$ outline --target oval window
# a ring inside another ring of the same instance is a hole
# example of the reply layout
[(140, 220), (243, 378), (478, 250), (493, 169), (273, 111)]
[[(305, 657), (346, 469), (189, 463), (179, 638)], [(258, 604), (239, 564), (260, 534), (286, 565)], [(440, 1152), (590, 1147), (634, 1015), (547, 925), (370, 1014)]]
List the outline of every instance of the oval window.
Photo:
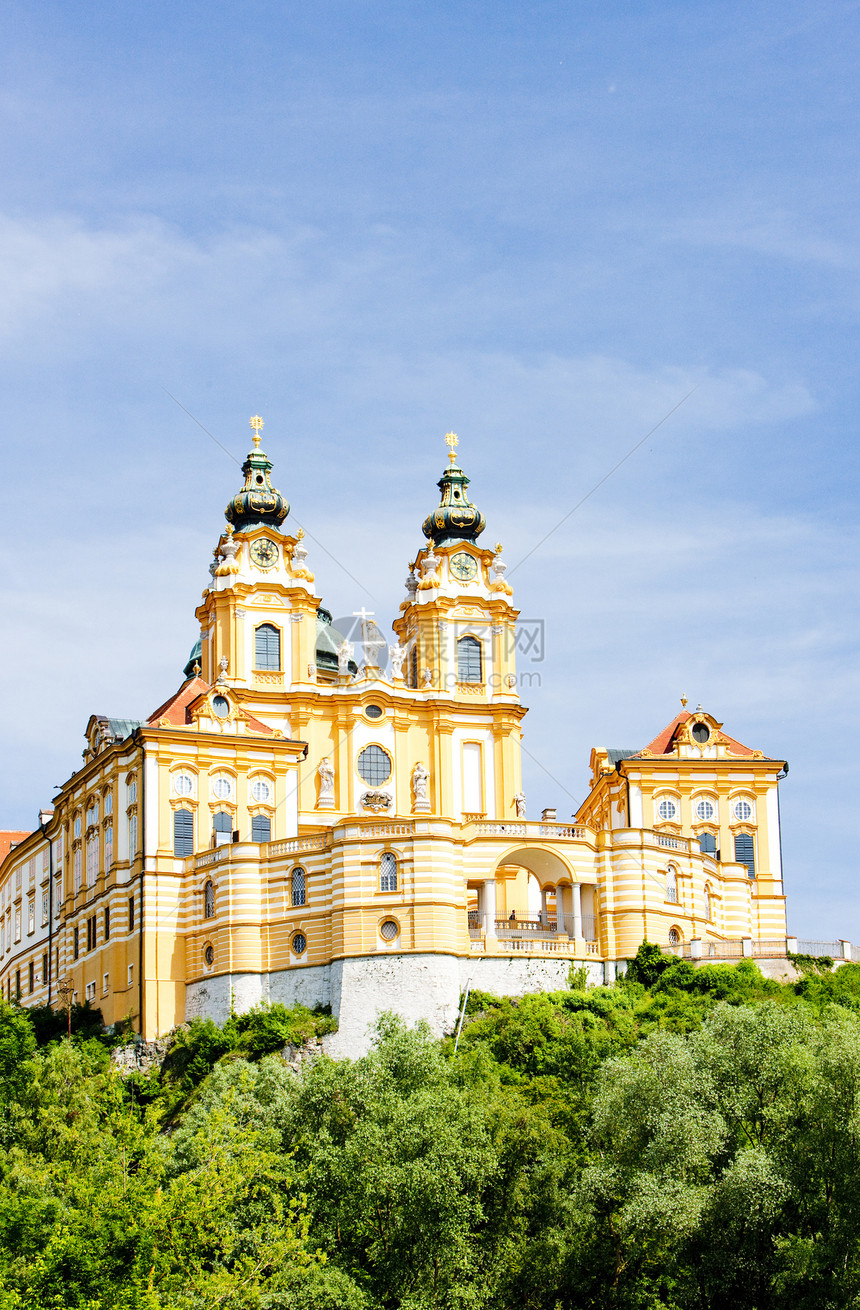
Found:
[(713, 804), (710, 800), (701, 800), (697, 803), (696, 812), (698, 818), (703, 821), (708, 821), (714, 818), (715, 812), (715, 808)]
[(180, 773), (174, 776), (174, 789), (177, 795), (183, 796), (187, 796), (191, 794), (193, 790), (193, 781), (191, 776), (186, 773)]
[(297, 955), (305, 954), (307, 943), (305, 935), (301, 933), (296, 933), (292, 939), (292, 950)]
[(658, 814), (661, 820), (671, 820), (675, 818), (677, 813), (677, 808), (675, 802), (668, 799), (663, 799), (658, 806)]
[(210, 967), (214, 964), (214, 947), (208, 943), (204, 949), (204, 960), (206, 965)]
[(228, 700), (222, 696), (215, 696), (212, 701), (213, 710), (217, 717), (221, 718), (225, 718), (229, 715), (230, 707)]
[(259, 802), (264, 803), (269, 801), (271, 796), (271, 789), (269, 783), (262, 779), (256, 779), (253, 783), (251, 788), (253, 799)]
[(366, 716), (371, 719), (377, 719), (381, 718), (383, 714), (383, 710), (380, 706), (373, 704), (366, 706), (364, 711)]
[(220, 799), (227, 799), (231, 797), (233, 789), (231, 779), (223, 775), (219, 775), (214, 779), (213, 786), (213, 791), (215, 796)]
[(380, 925), (380, 935), (384, 941), (392, 941), (396, 939), (400, 931), (399, 926), (395, 920), (391, 919), (387, 919)]
[(753, 812), (751, 804), (745, 800), (740, 800), (735, 805), (735, 812), (736, 818), (740, 821), (746, 821), (750, 819)]
[(694, 724), (691, 730), (691, 734), (694, 740), (699, 744), (703, 744), (709, 740), (710, 732), (706, 724), (699, 722)]

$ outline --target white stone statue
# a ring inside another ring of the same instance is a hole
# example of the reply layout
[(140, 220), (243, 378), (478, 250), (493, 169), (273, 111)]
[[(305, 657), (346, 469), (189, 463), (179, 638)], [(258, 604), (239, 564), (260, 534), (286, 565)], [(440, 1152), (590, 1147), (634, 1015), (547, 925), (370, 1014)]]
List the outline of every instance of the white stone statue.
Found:
[(216, 684), (226, 684), (227, 680), (226, 673), (229, 666), (229, 661), (227, 655), (221, 655), (219, 662), (219, 674), (216, 680)]
[(414, 795), (414, 812), (429, 812), (430, 808), (429, 793), (429, 772), (420, 760), (413, 769), (412, 780)]
[(318, 804), (320, 808), (334, 808), (334, 771), (329, 758), (325, 756), (321, 761), (318, 768), (319, 788), (319, 795)]
[(389, 646), (389, 656), (391, 663), (392, 680), (401, 680), (403, 676), (403, 666), (407, 652), (405, 647), (398, 643), (397, 645)]
[(516, 814), (518, 819), (522, 820), (526, 820), (526, 798), (523, 792), (518, 792), (513, 797), (516, 808)]
[(350, 671), (349, 668), (349, 662), (352, 657), (354, 650), (354, 645), (345, 639), (338, 649), (338, 670), (340, 675), (348, 675)]

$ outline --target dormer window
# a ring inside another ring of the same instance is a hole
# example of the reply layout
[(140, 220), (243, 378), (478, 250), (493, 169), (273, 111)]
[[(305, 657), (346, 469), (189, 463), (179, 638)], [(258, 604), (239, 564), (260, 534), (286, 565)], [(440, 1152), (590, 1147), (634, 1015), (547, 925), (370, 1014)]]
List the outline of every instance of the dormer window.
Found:
[(710, 730), (706, 724), (702, 722), (696, 722), (691, 729), (691, 737), (699, 744), (705, 744), (710, 738)]
[(218, 718), (225, 718), (229, 716), (230, 710), (230, 705), (228, 700), (224, 697), (219, 695), (214, 697), (212, 701), (212, 707), (215, 714)]

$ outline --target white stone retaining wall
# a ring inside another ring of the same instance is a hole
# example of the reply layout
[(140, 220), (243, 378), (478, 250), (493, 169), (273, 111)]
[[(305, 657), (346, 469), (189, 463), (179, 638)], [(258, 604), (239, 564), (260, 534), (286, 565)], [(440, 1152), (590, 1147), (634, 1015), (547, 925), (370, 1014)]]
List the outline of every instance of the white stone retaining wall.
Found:
[[(325, 1052), (336, 1058), (358, 1058), (370, 1049), (370, 1033), (380, 1011), (392, 1011), (412, 1025), (423, 1018), (437, 1037), (455, 1030), (461, 994), (466, 986), (498, 995), (518, 997), (531, 992), (563, 990), (567, 987), (571, 960), (492, 957), (465, 958), (437, 953), (412, 955), (392, 954), (354, 957), (323, 966), (311, 966), (263, 974), (241, 973), (215, 976), (187, 985), (185, 1018), (208, 1017), (221, 1024), (228, 1018), (231, 1006), (240, 1013), (263, 1001), (313, 1006), (329, 1004), (339, 1025), (338, 1031), (323, 1038)], [(603, 962), (585, 962), (589, 985), (603, 984), (605, 973)]]

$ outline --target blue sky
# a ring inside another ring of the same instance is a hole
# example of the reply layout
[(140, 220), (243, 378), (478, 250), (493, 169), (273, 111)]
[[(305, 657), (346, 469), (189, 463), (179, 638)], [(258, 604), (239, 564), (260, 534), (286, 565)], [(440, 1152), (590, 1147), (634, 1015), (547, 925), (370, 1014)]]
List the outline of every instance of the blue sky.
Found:
[(689, 391), (687, 401), (513, 576), (522, 615), (546, 619), (547, 654), (528, 698), (526, 788), (532, 814), (553, 803), (566, 815), (584, 795), (590, 746), (642, 746), (675, 714), (682, 691), (714, 713), (737, 738), (791, 763), (781, 799), (790, 925), (800, 936), (860, 938), (855, 872), (857, 691), (858, 141), (857, 74), (860, 4), (749, 4), (405, 3), (91, 3), (5, 5), (0, 100), (0, 363), (6, 510), (0, 580), (5, 625), (2, 826), (27, 826), (76, 763), (90, 712), (144, 716), (173, 690), (195, 635), (194, 610), (238, 468), (165, 393), (170, 392), (241, 461), (251, 413), (261, 412), (276, 481), (313, 537), (310, 560), (325, 602), (338, 615), (367, 604), (388, 627), (446, 458), (442, 434), (454, 426), (473, 493), (511, 566)]

